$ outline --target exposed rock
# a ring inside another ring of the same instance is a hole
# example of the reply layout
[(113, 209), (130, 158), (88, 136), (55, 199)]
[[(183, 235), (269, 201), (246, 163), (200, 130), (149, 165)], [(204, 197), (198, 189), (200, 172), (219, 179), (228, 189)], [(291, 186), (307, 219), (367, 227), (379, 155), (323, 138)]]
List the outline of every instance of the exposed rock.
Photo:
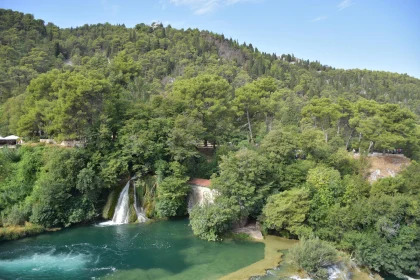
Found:
[[(389, 177), (394, 177), (403, 170), (406, 166), (410, 164), (410, 159), (401, 154), (393, 154), (371, 153), (367, 158), (370, 164), (369, 172), (370, 174), (368, 178), (369, 182), (373, 183), (379, 179)], [(355, 154), (354, 157), (357, 158), (359, 157), (359, 154)]]

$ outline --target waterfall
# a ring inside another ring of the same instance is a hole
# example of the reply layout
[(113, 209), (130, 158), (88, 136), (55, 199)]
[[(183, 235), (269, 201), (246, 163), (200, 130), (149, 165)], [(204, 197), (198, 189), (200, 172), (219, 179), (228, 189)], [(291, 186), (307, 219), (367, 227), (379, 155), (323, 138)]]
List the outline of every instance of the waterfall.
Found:
[(135, 185), (133, 189), (134, 195), (134, 206), (137, 216), (138, 222), (143, 222), (147, 221), (147, 218), (144, 212), (143, 206), (139, 208), (139, 206), (137, 200), (136, 190), (136, 186)]
[(115, 224), (125, 224), (129, 222), (129, 192), (128, 194), (130, 184), (130, 180), (129, 180), (122, 191), (121, 192), (117, 203), (112, 221)]
[[(327, 267), (328, 273), (328, 280), (336, 280), (341, 279), (346, 280), (351, 279), (351, 278), (348, 271), (342, 263), (340, 263), (338, 264)], [(311, 278), (301, 278), (298, 276), (291, 276), (288, 278), (290, 278), (294, 280), (314, 280)]]
[(207, 203), (211, 204), (213, 203), (215, 198), (218, 194), (216, 190), (201, 186), (195, 185), (191, 185), (191, 190), (188, 196), (188, 211), (189, 211), (196, 205), (202, 206), (203, 205)]
[[(123, 224), (128, 224), (130, 217), (130, 199), (129, 194), (130, 182), (136, 178), (135, 176), (129, 180), (121, 192), (119, 196), (118, 201), (115, 208), (113, 217), (111, 221), (103, 222), (98, 225), (100, 226), (116, 225)], [(134, 208), (136, 212), (138, 222), (146, 222), (147, 218), (144, 212), (143, 208), (138, 206), (136, 191), (136, 187), (134, 185)]]

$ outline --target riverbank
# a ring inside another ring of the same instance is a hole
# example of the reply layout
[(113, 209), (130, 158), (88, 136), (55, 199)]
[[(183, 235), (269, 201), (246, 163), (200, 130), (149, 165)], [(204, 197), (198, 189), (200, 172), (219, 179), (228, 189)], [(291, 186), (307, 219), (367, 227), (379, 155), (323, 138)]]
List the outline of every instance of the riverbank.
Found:
[(264, 253), (264, 259), (261, 260), (227, 275), (219, 279), (224, 280), (247, 280), (252, 277), (266, 274), (266, 270), (272, 269), (279, 266), (282, 260), (283, 252), (289, 249), (299, 241), (295, 240), (292, 240), (270, 235), (265, 237), (265, 239), (255, 239), (256, 242), (261, 242), (265, 244)]
[[(283, 277), (296, 277), (293, 279), (307, 279), (305, 275), (286, 264), (284, 264), (284, 253), (300, 241), (297, 240), (293, 240), (271, 235), (265, 236), (265, 239), (254, 238), (249, 235), (249, 240), (264, 243), (265, 246), (264, 251), (264, 259), (222, 277), (220, 280), (236, 280), (265, 279), (269, 275), (274, 275), (269, 273), (275, 271), (275, 277), (279, 279)], [(384, 280), (379, 274), (372, 272), (365, 268), (352, 267), (350, 270), (351, 279), (356, 280)], [(239, 231), (238, 235), (243, 235), (243, 231)], [(269, 277), (268, 279), (275, 279)], [(334, 279), (341, 279), (339, 278), (333, 278)]]
[(26, 221), (24, 226), (16, 226), (0, 227), (0, 242), (15, 240), (35, 235), (40, 234), (46, 231), (54, 231), (50, 229), (45, 229), (44, 227), (27, 222)]

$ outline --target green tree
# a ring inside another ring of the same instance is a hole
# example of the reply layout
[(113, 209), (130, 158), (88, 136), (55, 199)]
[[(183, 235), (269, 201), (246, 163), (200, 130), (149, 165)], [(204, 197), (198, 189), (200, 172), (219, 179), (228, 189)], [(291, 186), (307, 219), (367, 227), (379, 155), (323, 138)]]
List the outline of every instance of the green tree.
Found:
[(220, 170), (220, 175), (212, 177), (212, 186), (221, 194), (219, 199), (226, 200), (227, 205), (239, 207), (245, 216), (251, 215), (255, 217), (260, 214), (266, 198), (270, 191), (272, 183), (271, 180), (271, 174), (268, 161), (256, 152), (248, 149), (242, 149), (236, 153), (231, 153), (226, 156), (222, 156), (222, 160), (219, 166)]
[(171, 175), (167, 176), (163, 180), (158, 186), (157, 191), (157, 195), (156, 208), (158, 216), (163, 217), (168, 217), (181, 216), (186, 214), (186, 197), (190, 189), (190, 187), (186, 184), (188, 177), (184, 175), (186, 170), (177, 162), (171, 162), (169, 167)]
[(276, 129), (269, 132), (265, 137), (261, 143), (261, 149), (263, 154), (273, 163), (290, 163), (294, 159), (296, 154), (299, 147), (299, 139), (296, 139), (300, 136), (296, 133), (294, 133), (285, 129)]
[(331, 266), (338, 262), (338, 256), (337, 252), (333, 246), (328, 243), (317, 238), (312, 237), (307, 239), (303, 238), (300, 242), (289, 250), (288, 258), (290, 263), (300, 269), (306, 272), (310, 277), (314, 277), (318, 279), (328, 279), (328, 274), (327, 267)]
[(176, 81), (171, 94), (174, 98), (180, 101), (184, 104), (185, 112), (202, 122), (203, 127), (205, 130), (202, 137), (206, 145), (208, 140), (215, 143), (220, 141), (227, 132), (225, 129), (228, 121), (229, 121), (229, 109), (232, 96), (231, 88), (228, 82), (221, 77), (208, 75), (201, 75), (194, 78)]
[[(254, 136), (252, 123), (257, 120), (261, 112), (266, 112), (267, 125), (271, 127), (272, 117), (275, 110), (274, 100), (268, 101), (275, 90), (276, 90), (277, 86), (274, 79), (270, 78), (262, 78), (235, 90), (235, 98), (233, 101), (237, 115), (245, 118), (248, 131), (248, 138), (250, 142), (254, 142)], [(265, 110), (262, 110), (264, 106), (261, 104), (265, 105)]]
[(268, 198), (267, 203), (264, 207), (262, 213), (262, 221), (265, 229), (273, 229), (279, 232), (286, 230), (290, 232), (291, 234), (301, 236), (306, 236), (312, 231), (306, 224), (306, 220), (309, 214), (310, 206), (310, 194), (308, 190), (302, 188), (300, 189), (294, 189), (286, 191), (273, 195)]
[(189, 158), (193, 157), (197, 157), (199, 153), (196, 148), (199, 144), (200, 137), (203, 135), (204, 129), (201, 122), (197, 121), (193, 118), (188, 116), (183, 115), (179, 115), (174, 122), (174, 126), (170, 133), (168, 137), (168, 148), (172, 156), (174, 161), (183, 161)]
[(221, 240), (224, 234), (228, 232), (233, 222), (236, 221), (239, 214), (239, 209), (230, 207), (231, 206), (219, 202), (212, 204), (206, 204), (202, 206), (195, 205), (190, 213), (190, 225), (192, 228), (194, 235), (206, 240), (211, 241), (216, 241)]
[(328, 143), (329, 137), (329, 132), (332, 127), (336, 124), (341, 115), (340, 114), (339, 106), (337, 104), (333, 103), (331, 99), (325, 98), (313, 98), (311, 102), (302, 109), (302, 115), (303, 117), (302, 122), (303, 124), (307, 123), (322, 130), (324, 134), (325, 138), (325, 142)]

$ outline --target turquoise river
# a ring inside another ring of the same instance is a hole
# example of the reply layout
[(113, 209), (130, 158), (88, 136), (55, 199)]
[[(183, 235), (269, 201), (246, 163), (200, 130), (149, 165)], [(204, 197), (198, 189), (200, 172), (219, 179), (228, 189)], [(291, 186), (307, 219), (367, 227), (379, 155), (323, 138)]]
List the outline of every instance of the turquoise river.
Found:
[(103, 227), (97, 226), (90, 226), (67, 229), (57, 232), (45, 234), (16, 241), (0, 244), (0, 280), (13, 279), (122, 279), (217, 279), (222, 276), (258, 261), (264, 258), (264, 244), (256, 242), (237, 241), (209, 242), (201, 240), (193, 236), (187, 220), (177, 220), (175, 221), (163, 221), (141, 224), (133, 224)]

